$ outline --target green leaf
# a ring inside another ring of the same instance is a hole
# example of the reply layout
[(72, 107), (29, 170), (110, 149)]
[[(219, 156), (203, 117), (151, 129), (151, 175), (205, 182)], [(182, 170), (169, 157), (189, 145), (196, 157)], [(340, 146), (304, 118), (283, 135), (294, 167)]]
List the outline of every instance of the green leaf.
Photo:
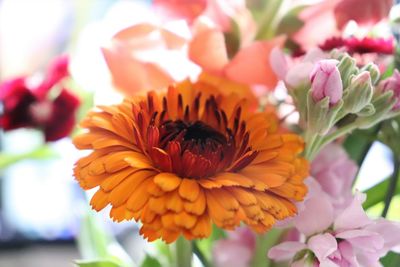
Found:
[(396, 267), (400, 266), (400, 254), (395, 253), (393, 252), (389, 252), (386, 256), (381, 259), (381, 263), (382, 263), (384, 267)]
[(289, 11), (282, 19), (279, 24), (277, 28), (277, 34), (284, 34), (291, 35), (298, 31), (304, 24), (304, 22), (303, 21), (299, 19), (299, 13), (308, 5), (301, 5), (303, 6), (298, 6)]
[(118, 264), (117, 266), (126, 267), (131, 267), (135, 265), (130, 257), (115, 239), (112, 235), (107, 232), (102, 224), (97, 220), (96, 215), (93, 211), (89, 211), (83, 218), (81, 224), (81, 230), (77, 240), (79, 250), (81, 254), (85, 260), (99, 259), (103, 259)]
[[(367, 209), (383, 201), (384, 201), (389, 184), (390, 180), (389, 178), (388, 178), (373, 187), (365, 191), (367, 195), (367, 199), (366, 200), (363, 204), (364, 209)], [(400, 183), (397, 183), (396, 189), (395, 191), (395, 195), (400, 194)]]
[(120, 265), (114, 262), (106, 260), (96, 260), (92, 261), (76, 261), (75, 264), (80, 267), (121, 267)]
[(26, 153), (18, 154), (0, 153), (0, 170), (4, 169), (22, 160), (31, 159), (39, 160), (50, 159), (57, 157), (59, 155), (49, 146), (45, 145)]
[(161, 263), (155, 258), (147, 254), (144, 260), (141, 265), (141, 267), (162, 267)]

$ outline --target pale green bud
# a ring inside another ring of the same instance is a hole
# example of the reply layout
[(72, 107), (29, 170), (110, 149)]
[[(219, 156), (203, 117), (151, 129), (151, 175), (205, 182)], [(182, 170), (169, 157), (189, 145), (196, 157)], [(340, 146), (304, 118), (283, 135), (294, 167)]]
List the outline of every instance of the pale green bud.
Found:
[(346, 113), (351, 113), (356, 114), (361, 111), (364, 107), (370, 103), (373, 95), (373, 88), (371, 80), (370, 73), (365, 71), (356, 76), (352, 76), (350, 85), (345, 89), (343, 99), (344, 103), (343, 108)]
[(343, 88), (345, 88), (350, 84), (350, 80), (352, 76), (357, 74), (359, 70), (356, 66), (356, 62), (354, 58), (350, 57), (348, 54), (344, 54), (344, 55), (341, 59), (338, 65), (338, 68), (340, 72), (343, 85)]
[(380, 77), (380, 73), (379, 69), (377, 65), (373, 63), (369, 63), (360, 70), (363, 71), (368, 71), (370, 74), (372, 84), (374, 85), (379, 81)]

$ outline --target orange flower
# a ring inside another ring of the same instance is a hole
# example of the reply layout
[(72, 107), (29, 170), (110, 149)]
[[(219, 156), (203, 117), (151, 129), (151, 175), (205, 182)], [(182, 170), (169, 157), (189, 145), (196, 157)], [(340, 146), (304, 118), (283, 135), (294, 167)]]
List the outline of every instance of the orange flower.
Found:
[(188, 81), (169, 87), (167, 92), (150, 92), (145, 96), (126, 99), (120, 105), (99, 107), (100, 111), (91, 111), (80, 125), (89, 130), (73, 139), (77, 148), (93, 150), (91, 154), (79, 160), (74, 170), (75, 176), (82, 188), (87, 189), (99, 187), (91, 200), (92, 207), (98, 211), (111, 204), (110, 217), (117, 221), (134, 219), (142, 222), (141, 234), (150, 241), (161, 238), (168, 243), (173, 242), (182, 234), (188, 239), (203, 238), (210, 235), (212, 222), (224, 229), (233, 229), (244, 222), (257, 232), (266, 232), (277, 221), (296, 214), (295, 201), (301, 201), (308, 190), (303, 182), (308, 173), (308, 163), (297, 155), (303, 150), (303, 143), (300, 137), (294, 134), (281, 134), (277, 132), (278, 123), (272, 113), (256, 112), (246, 100), (225, 86), (233, 83), (220, 81), (216, 87), (206, 82), (192, 83)]

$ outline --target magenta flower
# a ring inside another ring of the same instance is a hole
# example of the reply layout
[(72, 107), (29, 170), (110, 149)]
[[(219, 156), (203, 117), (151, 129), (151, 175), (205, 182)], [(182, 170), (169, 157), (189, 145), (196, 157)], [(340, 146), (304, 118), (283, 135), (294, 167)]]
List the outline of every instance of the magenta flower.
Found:
[(333, 37), (328, 39), (321, 45), (318, 46), (325, 51), (329, 51), (335, 48), (341, 48), (350, 53), (354, 53), (363, 54), (368, 53), (389, 54), (389, 55), (394, 53), (395, 44), (393, 38), (377, 38), (365, 37), (361, 39), (354, 37), (347, 38), (337, 37)]
[(341, 78), (340, 73), (337, 67), (338, 60), (329, 59), (321, 60), (316, 63), (310, 75), (312, 96), (316, 102), (320, 101), (326, 97), (329, 97), (329, 101), (330, 105), (335, 105), (342, 97), (343, 91), (343, 87)]
[(349, 158), (343, 147), (334, 143), (332, 143), (322, 149), (318, 156), (314, 159), (311, 165), (311, 174), (318, 182), (321, 186), (322, 190), (330, 196), (332, 204), (336, 207), (342, 207), (348, 205), (352, 199), (351, 187), (358, 169), (356, 163)]
[(69, 77), (68, 68), (68, 57), (59, 57), (50, 65), (45, 79), (37, 86), (30, 85), (27, 77), (20, 77), (6, 81), (0, 85), (0, 99), (3, 103), (3, 111), (0, 117), (0, 127), (7, 131), (24, 127), (41, 129), (44, 133), (46, 141), (54, 141), (69, 135), (75, 124), (75, 115), (79, 105), (79, 99), (68, 90), (62, 87), (61, 81), (65, 78)]
[(249, 267), (255, 248), (256, 243), (255, 239), (255, 235), (249, 228), (245, 227), (241, 227), (230, 233), (227, 239), (218, 240), (215, 244), (213, 250), (213, 256), (215, 263), (216, 267), (229, 267), (233, 266), (240, 267)]
[(381, 82), (379, 88), (384, 92), (389, 91), (393, 91), (393, 97), (395, 100), (396, 101), (394, 106), (393, 109), (394, 110), (400, 110), (400, 72), (397, 70), (395, 70), (392, 76), (388, 78)]
[(272, 248), (268, 253), (268, 257), (277, 261), (288, 260), (292, 260), (291, 266), (329, 266), (333, 267), (368, 266), (379, 266), (379, 258), (383, 257), (387, 252), (400, 244), (400, 224), (395, 222), (391, 222), (384, 219), (373, 220), (369, 219), (362, 208), (362, 204), (365, 199), (365, 195), (358, 193), (354, 196), (351, 202), (348, 206), (335, 211), (334, 207), (329, 196), (321, 190), (312, 192), (309, 198), (304, 202), (304, 209), (300, 211), (298, 216), (293, 221), (295, 226), (305, 237), (303, 242), (297, 241), (292, 241), (284, 242)]

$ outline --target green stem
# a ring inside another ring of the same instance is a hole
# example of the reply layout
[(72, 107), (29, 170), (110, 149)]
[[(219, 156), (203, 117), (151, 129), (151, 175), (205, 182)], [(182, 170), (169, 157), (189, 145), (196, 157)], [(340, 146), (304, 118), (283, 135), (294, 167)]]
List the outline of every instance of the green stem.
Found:
[(192, 257), (192, 243), (181, 236), (182, 237), (179, 237), (175, 244), (176, 248), (176, 267), (191, 267)]
[(198, 258), (200, 260), (204, 267), (213, 267), (213, 265), (206, 257), (202, 252), (198, 246), (196, 242), (197, 241), (193, 241), (192, 243), (193, 247), (193, 252)]
[(270, 248), (276, 244), (279, 239), (280, 239), (283, 232), (283, 230), (279, 229), (273, 229), (263, 235), (257, 235), (256, 240), (256, 250), (252, 261), (250, 266), (253, 267), (267, 267), (271, 266), (271, 261), (268, 259), (267, 254)]
[(393, 156), (394, 170), (390, 179), (386, 195), (385, 201), (385, 205), (382, 213), (382, 217), (386, 217), (390, 207), (391, 202), (396, 191), (397, 184), (399, 179), (400, 165), (400, 159), (398, 159), (396, 155), (393, 154)]
[(255, 38), (257, 40), (264, 39), (268, 39), (273, 37), (276, 29), (276, 27), (279, 21), (277, 17), (283, 1), (281, 0), (269, 0), (265, 6), (264, 11), (260, 20), (258, 24), (259, 24), (258, 31)]
[(340, 128), (332, 133), (324, 137), (320, 143), (319, 148), (320, 149), (321, 149), (326, 145), (330, 143), (340, 137), (356, 129), (357, 129), (358, 125), (356, 123), (353, 123), (349, 124)]

